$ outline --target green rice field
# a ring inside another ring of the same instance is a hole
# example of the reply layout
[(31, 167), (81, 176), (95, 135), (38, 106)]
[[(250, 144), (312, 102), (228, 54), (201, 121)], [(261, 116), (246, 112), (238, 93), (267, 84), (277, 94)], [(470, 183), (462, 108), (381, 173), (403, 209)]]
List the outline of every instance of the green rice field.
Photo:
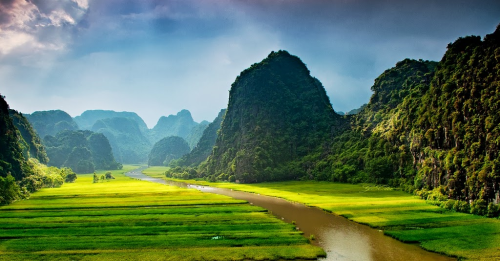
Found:
[(425, 249), (461, 259), (480, 260), (500, 260), (500, 220), (473, 215), (454, 212), (429, 204), (415, 196), (394, 189), (365, 184), (349, 184), (309, 181), (297, 181), (249, 184), (219, 183), (210, 183), (203, 181), (190, 180), (186, 182), (244, 191), (282, 198), (310, 206), (317, 207), (344, 217), (359, 223), (365, 224), (383, 231), (386, 234), (404, 242), (413, 243), (418, 243)]
[(43, 189), (33, 194), (29, 200), (19, 201), (7, 206), (0, 207), (0, 260), (243, 260), (314, 259), (325, 254), (323, 250), (310, 244), (293, 225), (285, 223), (269, 214), (266, 210), (229, 197), (131, 179), (122, 174), (138, 166), (124, 166), (123, 170), (112, 172), (116, 179), (92, 184), (92, 174), (78, 175), (77, 182), (65, 184), (60, 188)]

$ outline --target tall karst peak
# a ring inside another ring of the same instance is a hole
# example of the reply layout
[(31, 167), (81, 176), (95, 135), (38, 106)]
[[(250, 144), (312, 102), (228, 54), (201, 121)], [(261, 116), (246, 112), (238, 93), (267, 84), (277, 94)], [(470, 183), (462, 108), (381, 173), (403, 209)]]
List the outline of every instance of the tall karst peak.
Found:
[(301, 60), (285, 51), (272, 52), (269, 56), (259, 63), (254, 64), (239, 75), (231, 87), (228, 108), (213, 150), (207, 165), (206, 174), (219, 176), (224, 175), (233, 176), (241, 182), (256, 182), (296, 178), (300, 175), (285, 169), (285, 163), (309, 154), (345, 126), (344, 122), (339, 115), (334, 113), (325, 89), (317, 79), (311, 76), (309, 71)]

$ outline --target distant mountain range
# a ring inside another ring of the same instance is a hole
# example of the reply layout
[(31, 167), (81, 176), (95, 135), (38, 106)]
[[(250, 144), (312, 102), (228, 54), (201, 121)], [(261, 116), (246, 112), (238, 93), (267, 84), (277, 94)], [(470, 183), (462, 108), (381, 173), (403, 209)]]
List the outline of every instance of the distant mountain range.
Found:
[(175, 115), (170, 115), (167, 117), (161, 117), (154, 128), (149, 129), (141, 117), (133, 112), (117, 112), (109, 110), (89, 110), (84, 112), (79, 116), (73, 118), (65, 112), (60, 110), (55, 110), (51, 111), (38, 111), (31, 114), (25, 114), (25, 117), (29, 120), (40, 137), (44, 137), (48, 135), (55, 136), (60, 132), (66, 130), (90, 130), (94, 132), (101, 133), (108, 139), (113, 151), (114, 158), (119, 162), (124, 164), (141, 163), (147, 163), (149, 154), (155, 143), (164, 138), (171, 136), (177, 136), (183, 138), (187, 143), (191, 149), (196, 146), (209, 122), (205, 121), (198, 123), (193, 120), (191, 113), (187, 110), (182, 110)]

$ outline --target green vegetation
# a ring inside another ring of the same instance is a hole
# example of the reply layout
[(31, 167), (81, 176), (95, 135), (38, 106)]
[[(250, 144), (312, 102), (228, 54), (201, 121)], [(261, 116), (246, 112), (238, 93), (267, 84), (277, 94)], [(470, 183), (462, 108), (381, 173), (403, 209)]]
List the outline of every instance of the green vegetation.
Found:
[(113, 118), (107, 118), (99, 120), (92, 126), (92, 131), (104, 134), (112, 147), (113, 155), (117, 161), (124, 164), (141, 163), (147, 162), (147, 156), (152, 147), (151, 143), (141, 129), (136, 120), (130, 118), (120, 117), (115, 117)]
[[(186, 139), (191, 133), (199, 124), (194, 121), (191, 114), (188, 110), (182, 110), (175, 115), (169, 115), (168, 117), (162, 116), (152, 130), (151, 129), (150, 138), (151, 142), (154, 143), (166, 137), (171, 136), (178, 136)], [(202, 132), (197, 131), (199, 136), (195, 137), (191, 137), (191, 143), (196, 144), (201, 136)]]
[(405, 59), (386, 71), (374, 81), (372, 98), (357, 114), (344, 116), (351, 126), (342, 133), (344, 120), (334, 115), (320, 82), (310, 76), (309, 72), (299, 59), (283, 51), (272, 53), (263, 61), (242, 72), (233, 85), (230, 94), (229, 106), (215, 145), (207, 162), (192, 170), (171, 169), (170, 177), (178, 177), (187, 172), (190, 177), (202, 177), (210, 181), (231, 180), (247, 183), (280, 180), (311, 180), (355, 183), (366, 182), (400, 187), (405, 191), (418, 194), (426, 200), (429, 193), (438, 192), (442, 194), (439, 205), (454, 205), (458, 199), (456, 210), (497, 217), (500, 198), (500, 164), (499, 157), (500, 135), (500, 94), (498, 90), (500, 85), (500, 25), (496, 31), (483, 39), (473, 36), (461, 38), (451, 44), (440, 62)]
[(124, 118), (128, 118), (134, 120), (137, 124), (139, 128), (144, 135), (147, 133), (148, 129), (147, 125), (140, 116), (133, 112), (117, 112), (110, 110), (87, 110), (80, 115), (75, 117), (74, 120), (77, 123), (81, 130), (92, 130), (93, 125), (98, 121), (103, 119), (119, 117)]
[(151, 166), (146, 169), (143, 170), (142, 173), (155, 178), (164, 178), (165, 176), (165, 171), (169, 170), (171, 168), (164, 166)]
[(17, 200), (29, 198), (30, 194), (44, 187), (60, 187), (64, 181), (71, 182), (76, 179), (74, 172), (68, 168), (59, 169), (55, 167), (49, 167), (39, 162), (37, 158), (41, 158), (45, 163), (47, 159), (45, 152), (39, 142), (39, 138), (24, 117), (13, 110), (9, 110), (9, 106), (4, 97), (0, 95), (0, 205), (9, 204)]
[(226, 109), (222, 109), (212, 123), (207, 126), (204, 131), (196, 146), (190, 153), (185, 155), (180, 159), (176, 161), (173, 165), (182, 166), (196, 166), (206, 160), (211, 153), (215, 143), (217, 137), (217, 133), (220, 128), (221, 124), (226, 112)]
[(120, 162), (128, 164), (135, 164), (149, 162), (147, 156), (155, 143), (164, 138), (170, 136), (178, 136), (183, 138), (188, 142), (190, 149), (195, 147), (203, 133), (209, 123), (205, 121), (198, 123), (194, 122), (189, 111), (185, 110), (180, 111), (177, 115), (171, 115), (167, 117), (161, 117), (156, 125), (153, 129), (149, 129), (141, 117), (132, 112), (118, 112), (107, 110), (89, 110), (74, 118), (83, 130), (91, 130), (95, 132), (103, 133), (108, 139), (113, 149), (114, 157)]
[(428, 204), (416, 196), (385, 186), (369, 184), (349, 184), (315, 181), (296, 181), (250, 184), (218, 183), (210, 183), (203, 181), (189, 180), (188, 182), (194, 184), (207, 185), (277, 197), (319, 208), (345, 217), (349, 219), (384, 231), (384, 233), (404, 242), (413, 243), (418, 243), (425, 249), (445, 254), (474, 260), (478, 259), (495, 260), (500, 258), (500, 250), (498, 246), (500, 242), (500, 220), (473, 215), (459, 213)]
[[(314, 259), (325, 254), (320, 248), (310, 245), (304, 237), (290, 225), (275, 218), (262, 208), (252, 206), (243, 201), (223, 196), (131, 179), (122, 174), (135, 166), (124, 166), (123, 170), (111, 172), (116, 179), (106, 182), (92, 183), (93, 174), (80, 175), (75, 183), (67, 184), (57, 189), (43, 189), (32, 196), (30, 200), (22, 201), (0, 208), (0, 260), (7, 260), (164, 260), (235, 260)], [(102, 176), (104, 171), (95, 173)]]
[(25, 158), (33, 158), (37, 159), (41, 163), (46, 164), (49, 160), (47, 156), (46, 152), (40, 138), (27, 119), (20, 113), (14, 110), (9, 109), (9, 114), (12, 119), (14, 125), (18, 130), (20, 135), (17, 135), (23, 139), (19, 141), (23, 150), (23, 154)]
[(18, 131), (9, 115), (9, 106), (2, 95), (0, 95), (0, 176), (5, 178), (11, 175), (17, 180), (20, 180), (25, 177), (24, 167), (26, 160), (23, 155), (23, 150), (20, 143), (18, 141), (21, 139)]
[(446, 53), (439, 63), (424, 61), (405, 60), (385, 72), (376, 80), (372, 88), (374, 92), (369, 104), (356, 116), (351, 117), (351, 130), (334, 139), (330, 150), (323, 153), (319, 151), (305, 158), (311, 177), (317, 180), (329, 180), (347, 182), (372, 182), (400, 186), (408, 192), (417, 192), (426, 200), (430, 190), (441, 192), (445, 199), (460, 200), (455, 209), (466, 212), (494, 216), (499, 214), (492, 206), (488, 212), (489, 203), (500, 201), (500, 166), (499, 155), (500, 119), (498, 115), (500, 96), (498, 89), (500, 81), (499, 74), (500, 26), (494, 33), (486, 36), (483, 41), (478, 37), (473, 36), (462, 38), (449, 45)]
[(78, 126), (71, 116), (65, 112), (60, 110), (52, 110), (48, 111), (37, 111), (31, 114), (23, 114), (28, 120), (36, 131), (39, 136), (42, 140), (46, 135), (51, 135), (53, 136), (60, 132), (64, 130), (78, 130)]
[(294, 179), (304, 175), (303, 171), (293, 162), (307, 155), (318, 146), (345, 127), (345, 121), (333, 111), (330, 101), (321, 83), (310, 75), (309, 71), (301, 60), (285, 51), (273, 52), (265, 59), (242, 72), (231, 86), (228, 108), (211, 155), (206, 164), (200, 169), (201, 175), (213, 180), (221, 176), (227, 180), (231, 175), (241, 182), (260, 182), (264, 181)]
[(188, 153), (189, 153), (190, 149), (188, 144), (183, 138), (176, 136), (171, 136), (164, 138), (157, 142), (153, 147), (149, 155), (148, 166), (159, 166), (163, 165), (167, 166), (171, 161), (179, 158)]
[(48, 135), (44, 138), (44, 143), (46, 147), (47, 153), (50, 159), (49, 165), (59, 167), (68, 167), (72, 169), (77, 173), (90, 173), (97, 169), (102, 169), (106, 170), (113, 169), (120, 169), (122, 165), (116, 162), (113, 156), (110, 144), (107, 139), (103, 134), (90, 131), (71, 131), (67, 130), (58, 133), (55, 137)]
[(210, 123), (206, 121), (203, 121), (199, 123), (199, 124), (192, 128), (188, 135), (185, 139), (187, 141), (190, 148), (190, 150), (194, 149), (200, 140), (205, 130)]

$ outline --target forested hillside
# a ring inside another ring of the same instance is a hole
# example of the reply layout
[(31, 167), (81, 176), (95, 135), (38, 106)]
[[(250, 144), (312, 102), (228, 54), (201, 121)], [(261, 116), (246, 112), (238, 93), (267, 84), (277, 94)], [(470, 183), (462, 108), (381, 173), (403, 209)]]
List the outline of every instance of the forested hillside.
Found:
[(37, 111), (31, 114), (23, 114), (28, 120), (36, 131), (38, 133), (39, 137), (43, 139), (46, 135), (50, 135), (54, 136), (59, 132), (65, 130), (77, 130), (80, 128), (78, 126), (71, 116), (65, 112), (60, 110), (53, 110), (49, 111)]
[(433, 200), (451, 200), (447, 204), (460, 211), (492, 215), (498, 215), (497, 210), (487, 203), (500, 202), (500, 161), (499, 157), (500, 131), (500, 27), (495, 32), (485, 37), (470, 36), (461, 38), (448, 45), (447, 51), (440, 62), (405, 59), (383, 73), (376, 79), (372, 88), (373, 94), (368, 104), (364, 105), (353, 115), (339, 116), (333, 113), (328, 99), (319, 81), (309, 76), (309, 72), (298, 58), (283, 51), (272, 53), (260, 63), (253, 65), (238, 76), (231, 89), (228, 110), (207, 163), (199, 166), (197, 176), (207, 177), (211, 180), (236, 180), (240, 182), (254, 182), (285, 179), (309, 179), (355, 183), (370, 182), (395, 186)]
[(188, 154), (185, 155), (175, 163), (180, 166), (197, 166), (202, 162), (206, 160), (211, 153), (217, 137), (217, 133), (220, 128), (223, 119), (227, 109), (222, 109), (212, 123), (209, 124), (205, 129), (195, 148)]
[(427, 190), (437, 189), (447, 198), (471, 202), (470, 207), (466, 202), (456, 209), (468, 212), (469, 208), (476, 212), (485, 214), (487, 202), (499, 202), (500, 164), (498, 150), (500, 143), (500, 81), (500, 29), (484, 38), (474, 36), (464, 37), (448, 45), (447, 51), (439, 63), (409, 60), (402, 61), (376, 79), (372, 89), (374, 93), (368, 105), (357, 115), (350, 117), (352, 129), (334, 140), (327, 155), (317, 155), (309, 158), (313, 167), (311, 172), (314, 179), (350, 182), (374, 182), (400, 186), (409, 191), (418, 190), (423, 197), (427, 197)]
[(72, 182), (76, 177), (72, 170), (66, 168), (60, 169), (53, 167), (47, 167), (36, 159), (47, 161), (44, 149), (40, 146), (39, 139), (26, 119), (15, 111), (9, 109), (9, 104), (5, 101), (4, 96), (0, 95), (0, 205), (7, 204), (20, 199), (28, 198), (31, 192), (34, 192), (43, 187), (58, 187), (62, 185), (64, 181), (68, 182)]
[(265, 59), (242, 72), (231, 86), (228, 108), (214, 147), (205, 167), (205, 173), (221, 179), (228, 179), (233, 175), (239, 182), (258, 182), (274, 180), (294, 179), (301, 176), (295, 165), (287, 164), (307, 155), (334, 135), (340, 132), (346, 125), (341, 117), (334, 112), (324, 88), (316, 78), (311, 77), (309, 71), (299, 58), (291, 55), (285, 51), (273, 52)]
[(153, 147), (149, 154), (148, 161), (148, 166), (167, 166), (173, 160), (178, 159), (189, 152), (190, 150), (188, 143), (182, 138), (177, 136), (169, 136), (158, 141)]
[(4, 178), (11, 174), (16, 180), (20, 180), (26, 176), (26, 174), (23, 170), (25, 163), (25, 159), (23, 155), (23, 150), (19, 142), (21, 138), (9, 114), (9, 106), (2, 95), (0, 95), (0, 171), (1, 177)]
[(91, 173), (97, 169), (112, 170), (121, 168), (121, 164), (117, 163), (114, 158), (112, 152), (109, 142), (103, 134), (90, 131), (63, 131), (54, 136), (49, 135), (44, 138), (44, 142), (46, 147), (47, 153), (50, 159), (49, 164), (51, 166), (62, 167), (68, 167), (72, 169), (77, 173)]
[(307, 166), (308, 179), (326, 180), (355, 183), (364, 182), (399, 184), (399, 176), (394, 176), (396, 172), (411, 171), (411, 169), (403, 170), (405, 166), (401, 165), (407, 160), (406, 154), (400, 155), (400, 147), (392, 144), (386, 139), (382, 139), (378, 134), (383, 127), (392, 128), (391, 124), (401, 113), (398, 107), (402, 102), (414, 99), (416, 103), (428, 89), (436, 62), (411, 60), (407, 59), (396, 64), (394, 68), (388, 69), (376, 79), (372, 88), (373, 94), (369, 102), (357, 115), (347, 116), (351, 123), (351, 129), (336, 137), (326, 146), (321, 150), (303, 159), (302, 166)]
[(162, 139), (169, 136), (176, 136), (181, 137), (185, 139), (189, 136), (191, 132), (198, 124), (193, 119), (191, 113), (187, 110), (182, 110), (175, 115), (169, 115), (168, 117), (162, 116), (154, 127), (150, 133), (150, 140), (153, 144)]
[(118, 112), (110, 110), (88, 110), (83, 112), (80, 116), (76, 116), (73, 120), (77, 123), (81, 130), (91, 130), (93, 126), (97, 121), (109, 118), (121, 117), (122, 118), (128, 118), (134, 120), (137, 124), (139, 128), (144, 135), (148, 132), (148, 128), (145, 122), (140, 116), (133, 112)]
[(200, 140), (205, 130), (208, 126), (210, 123), (206, 121), (202, 121), (194, 127), (191, 130), (185, 139), (187, 141), (189, 146), (191, 150), (194, 149)]
[(18, 130), (21, 138), (20, 142), (23, 152), (25, 158), (33, 158), (37, 159), (41, 163), (46, 164), (49, 160), (46, 153), (45, 149), (40, 138), (27, 119), (20, 113), (14, 110), (9, 110), (9, 114), (12, 120), (14, 125)]
[(143, 134), (139, 126), (135, 120), (128, 118), (117, 117), (113, 118), (108, 118), (99, 120), (93, 125), (91, 130), (94, 132), (101, 133), (108, 139), (113, 151), (114, 158), (119, 162), (125, 164), (131, 164), (147, 162), (148, 158), (147, 158), (152, 146), (150, 142)]

